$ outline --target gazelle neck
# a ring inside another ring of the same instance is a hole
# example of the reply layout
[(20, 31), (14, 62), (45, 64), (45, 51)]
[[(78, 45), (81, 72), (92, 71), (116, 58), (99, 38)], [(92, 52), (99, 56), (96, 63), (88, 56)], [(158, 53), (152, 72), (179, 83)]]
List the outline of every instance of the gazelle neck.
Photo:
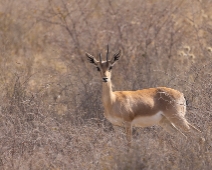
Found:
[(102, 98), (105, 109), (109, 108), (114, 100), (115, 100), (115, 96), (112, 90), (112, 85), (111, 81), (107, 81), (109, 82), (103, 82), (102, 85)]

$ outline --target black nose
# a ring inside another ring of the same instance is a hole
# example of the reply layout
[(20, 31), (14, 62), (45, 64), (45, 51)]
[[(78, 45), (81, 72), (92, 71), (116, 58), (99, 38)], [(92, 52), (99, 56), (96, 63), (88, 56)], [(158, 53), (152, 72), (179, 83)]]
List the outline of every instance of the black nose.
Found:
[(103, 82), (107, 82), (108, 78), (106, 77), (104, 77), (103, 80)]

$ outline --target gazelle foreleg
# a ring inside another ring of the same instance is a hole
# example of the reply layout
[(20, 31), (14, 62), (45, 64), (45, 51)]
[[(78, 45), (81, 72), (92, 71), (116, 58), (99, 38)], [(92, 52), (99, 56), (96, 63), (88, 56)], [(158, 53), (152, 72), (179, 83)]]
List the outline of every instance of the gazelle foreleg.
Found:
[(132, 127), (131, 123), (127, 122), (125, 122), (126, 138), (127, 137), (128, 146), (131, 147), (132, 141)]

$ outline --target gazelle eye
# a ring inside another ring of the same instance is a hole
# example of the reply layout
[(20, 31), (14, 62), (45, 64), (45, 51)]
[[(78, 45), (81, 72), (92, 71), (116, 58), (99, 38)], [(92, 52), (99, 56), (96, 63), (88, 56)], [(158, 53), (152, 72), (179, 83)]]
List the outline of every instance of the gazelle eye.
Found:
[(96, 67), (98, 72), (99, 70), (100, 72), (100, 68), (98, 67)]
[(109, 70), (112, 70), (112, 66), (111, 67), (110, 65)]

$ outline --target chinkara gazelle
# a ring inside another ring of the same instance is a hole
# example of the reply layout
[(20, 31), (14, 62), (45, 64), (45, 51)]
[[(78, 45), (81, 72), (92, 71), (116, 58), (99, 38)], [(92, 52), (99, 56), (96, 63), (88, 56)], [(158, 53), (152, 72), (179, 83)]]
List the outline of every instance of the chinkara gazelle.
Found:
[(101, 60), (103, 55), (99, 54), (99, 62), (95, 57), (88, 53), (86, 55), (90, 63), (94, 64), (94, 65), (100, 73), (102, 80), (102, 99), (105, 111), (104, 115), (113, 125), (125, 127), (126, 128), (127, 138), (130, 146), (132, 138), (132, 127), (147, 127), (155, 125), (159, 125), (172, 134), (176, 134), (178, 132), (185, 136), (183, 132), (188, 132), (192, 129), (196, 131), (200, 132), (197, 128), (192, 125), (185, 119), (186, 109), (186, 101), (183, 94), (177, 90), (165, 87), (160, 87), (145, 89), (134, 91), (113, 91), (112, 86), (111, 77), (112, 69), (118, 59), (119, 61), (121, 51), (113, 55), (113, 59), (109, 59), (109, 46), (107, 46), (106, 61)]

